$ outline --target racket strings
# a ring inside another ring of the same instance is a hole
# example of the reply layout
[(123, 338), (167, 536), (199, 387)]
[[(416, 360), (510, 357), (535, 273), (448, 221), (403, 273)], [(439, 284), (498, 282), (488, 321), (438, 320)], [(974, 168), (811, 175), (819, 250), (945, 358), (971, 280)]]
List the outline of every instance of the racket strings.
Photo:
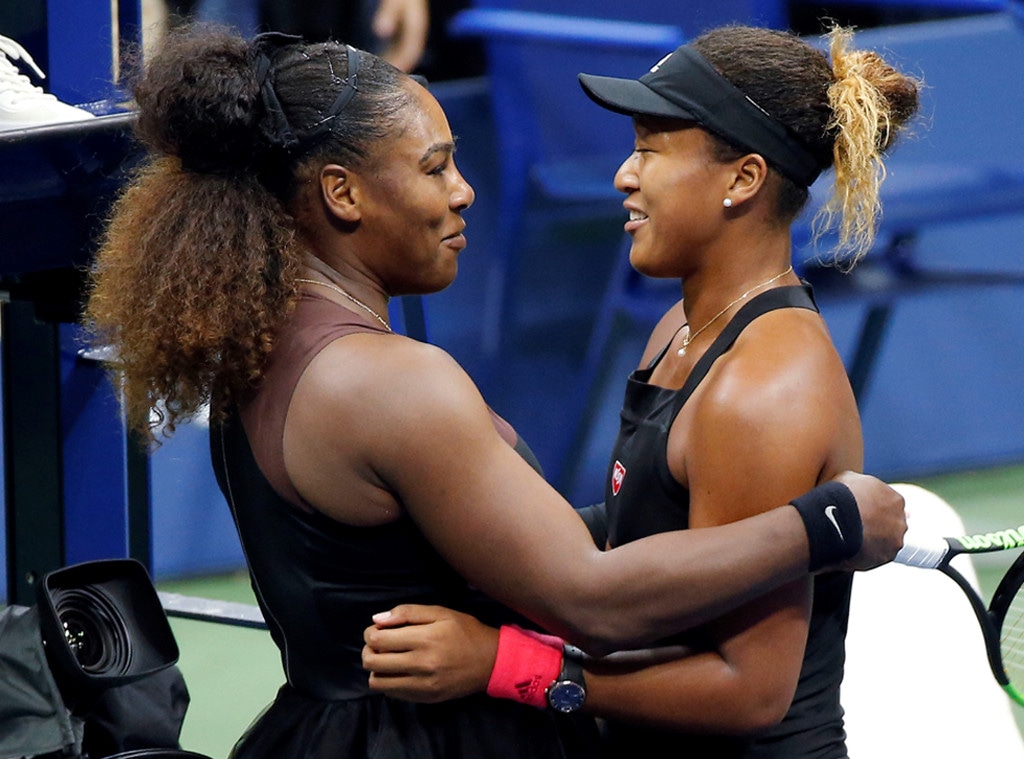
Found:
[(1012, 601), (1007, 608), (1000, 633), (1000, 646), (1004, 670), (1011, 684), (1020, 691), (1024, 691), (1024, 593), (1019, 587)]

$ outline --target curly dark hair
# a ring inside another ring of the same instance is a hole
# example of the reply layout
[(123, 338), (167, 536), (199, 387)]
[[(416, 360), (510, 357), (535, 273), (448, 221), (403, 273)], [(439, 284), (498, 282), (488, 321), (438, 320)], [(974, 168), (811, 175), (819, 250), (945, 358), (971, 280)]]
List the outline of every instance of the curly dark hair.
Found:
[[(91, 277), (84, 323), (95, 343), (114, 347), (118, 356), (112, 368), (122, 389), (128, 422), (152, 441), (159, 426), (166, 434), (208, 404), (215, 418), (253, 392), (260, 380), (278, 328), (294, 305), (303, 253), (296, 241), (294, 217), (289, 209), (298, 183), (329, 161), (359, 168), (371, 159), (373, 144), (399, 130), (404, 108), (413, 102), (402, 85), (407, 77), (378, 57), (360, 51), (357, 89), (341, 115), (324, 118), (346, 82), (337, 72), (347, 72), (347, 47), (332, 42), (308, 44), (300, 40), (248, 41), (222, 29), (196, 26), (172, 30), (133, 87), (138, 110), (137, 136), (148, 150), (148, 158), (113, 207)], [(255, 71), (261, 56), (269, 66), (269, 79), (280, 111), (272, 113)], [(282, 117), (291, 130), (290, 140), (282, 140)]]

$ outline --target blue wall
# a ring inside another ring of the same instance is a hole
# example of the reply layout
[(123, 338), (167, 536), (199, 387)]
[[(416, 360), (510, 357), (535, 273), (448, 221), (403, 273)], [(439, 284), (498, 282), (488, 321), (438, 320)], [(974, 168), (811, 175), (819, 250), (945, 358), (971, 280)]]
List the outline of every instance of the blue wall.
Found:
[[(869, 469), (895, 476), (1024, 460), (1024, 403), (1020, 389), (1024, 371), (1024, 286), (952, 286), (918, 292), (910, 288), (897, 298), (890, 331), (883, 346), (875, 381), (862, 405)], [(890, 166), (894, 183), (900, 172), (912, 172), (915, 162), (945, 162), (948, 167), (991, 166), (1014, 175), (1018, 187), (1024, 176), (1024, 28), (1008, 14), (873, 30), (858, 35), (858, 44), (885, 51), (887, 56), (923, 78), (923, 124), (896, 149)], [(923, 228), (913, 247), (914, 262), (928, 270), (1024, 273), (1024, 207), (1012, 213), (969, 221), (942, 223)], [(825, 301), (825, 313), (841, 346), (852, 303), (832, 309)], [(972, 197), (962, 197), (963, 208), (971, 205)], [(1008, 183), (1001, 189), (1008, 194), (1013, 190)]]

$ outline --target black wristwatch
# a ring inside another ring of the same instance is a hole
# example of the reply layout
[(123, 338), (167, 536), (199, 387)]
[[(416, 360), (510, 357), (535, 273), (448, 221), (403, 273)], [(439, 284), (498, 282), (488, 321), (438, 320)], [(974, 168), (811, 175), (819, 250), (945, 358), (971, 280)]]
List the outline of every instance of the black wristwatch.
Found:
[(554, 710), (565, 713), (575, 712), (582, 707), (586, 699), (586, 689), (583, 666), (583, 652), (579, 649), (566, 643), (563, 647), (563, 660), (561, 672), (558, 677), (548, 688), (546, 693), (549, 706)]

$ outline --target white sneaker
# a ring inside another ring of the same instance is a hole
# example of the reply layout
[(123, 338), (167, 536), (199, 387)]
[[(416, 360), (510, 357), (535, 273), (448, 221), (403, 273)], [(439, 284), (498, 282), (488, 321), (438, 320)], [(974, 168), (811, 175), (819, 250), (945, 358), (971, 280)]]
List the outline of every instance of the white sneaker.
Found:
[(0, 131), (24, 128), (46, 124), (61, 123), (90, 119), (95, 116), (82, 109), (62, 102), (53, 95), (32, 84), (27, 76), (23, 75), (13, 61), (20, 60), (29, 66), (40, 79), (46, 77), (25, 49), (12, 39), (0, 35), (0, 113)]

